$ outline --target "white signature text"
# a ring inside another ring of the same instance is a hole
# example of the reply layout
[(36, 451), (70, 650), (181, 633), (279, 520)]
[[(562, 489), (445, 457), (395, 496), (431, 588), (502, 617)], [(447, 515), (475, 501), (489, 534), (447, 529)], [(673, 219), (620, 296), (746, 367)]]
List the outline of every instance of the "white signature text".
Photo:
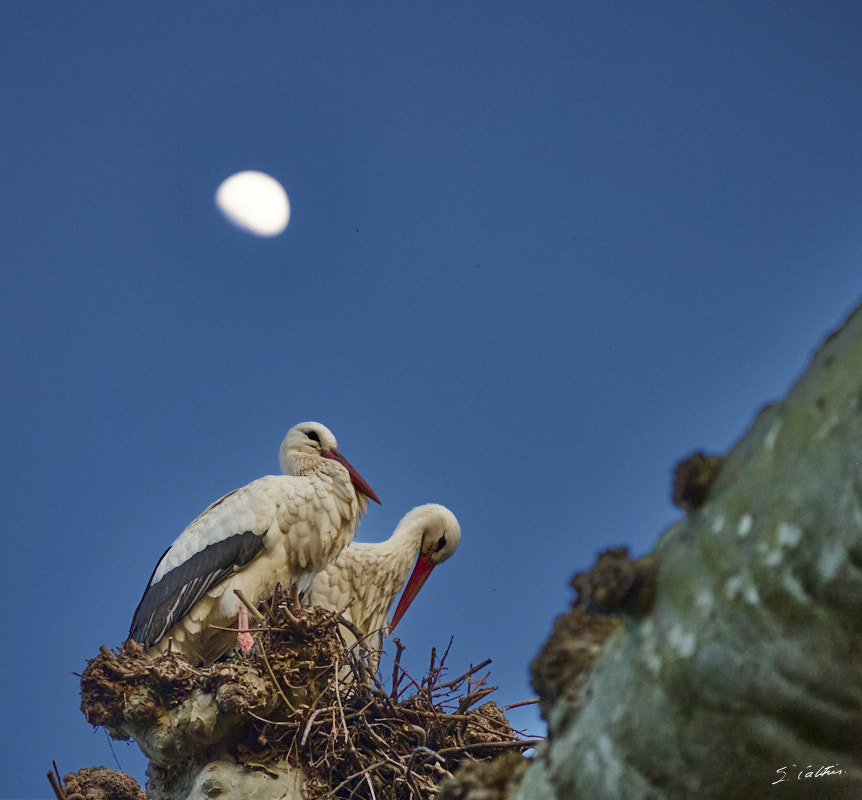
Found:
[(795, 780), (801, 780), (819, 778), (827, 776), (845, 775), (845, 771), (837, 768), (838, 764), (824, 765), (816, 769), (810, 764), (797, 772), (797, 764), (792, 764), (794, 765), (781, 767), (776, 770), (780, 777), (771, 783), (773, 785), (793, 779), (795, 773)]

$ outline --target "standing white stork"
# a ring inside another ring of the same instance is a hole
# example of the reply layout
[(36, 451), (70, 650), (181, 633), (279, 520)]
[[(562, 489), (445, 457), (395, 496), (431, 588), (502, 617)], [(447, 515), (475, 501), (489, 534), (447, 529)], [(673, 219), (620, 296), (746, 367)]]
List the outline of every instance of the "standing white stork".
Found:
[[(450, 557), (458, 547), (461, 537), (460, 525), (454, 514), (441, 504), (427, 504), (415, 508), (404, 516), (389, 539), (380, 543), (352, 543), (331, 563), (317, 575), (306, 598), (310, 605), (318, 605), (333, 610), (340, 610), (348, 606), (344, 616), (364, 635), (364, 646), (371, 651), (374, 671), (377, 665), (377, 651), (382, 650), (385, 637), (391, 633), (435, 567)], [(388, 618), (390, 608), (406, 579), (407, 583), (390, 624)], [(355, 643), (354, 636), (348, 633), (344, 636), (349, 647)], [(415, 559), (415, 568), (407, 579)]]
[(368, 499), (380, 502), (371, 487), (339, 453), (335, 437), (323, 424), (307, 421), (291, 428), (281, 446), (279, 456), (283, 475), (262, 477), (214, 502), (183, 531), (158, 562), (133, 617), (129, 637), (156, 653), (167, 651), (169, 645), (195, 662), (211, 663), (232, 647), (238, 636), (212, 626), (230, 627), (239, 622), (241, 648), (247, 651), (253, 645), (247, 629), (247, 610), (233, 591), (238, 588), (254, 606), (271, 596), (277, 583), (306, 590), (318, 572), (352, 540)]

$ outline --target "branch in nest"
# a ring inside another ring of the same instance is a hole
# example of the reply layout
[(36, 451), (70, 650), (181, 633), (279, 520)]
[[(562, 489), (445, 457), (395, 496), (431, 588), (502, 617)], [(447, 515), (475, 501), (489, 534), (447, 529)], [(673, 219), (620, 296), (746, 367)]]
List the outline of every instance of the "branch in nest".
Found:
[(437, 689), (450, 688), (456, 688), (464, 681), (480, 670), (492, 663), (492, 659), (489, 658), (479, 664), (470, 668), (469, 670), (459, 677), (451, 681), (442, 684), (438, 684), (435, 688)]
[(251, 603), (240, 589), (234, 589), (234, 593), (240, 600), (247, 609), (253, 618), (259, 623), (264, 621), (264, 616), (253, 603)]
[(47, 777), (57, 800), (66, 800), (64, 791), (57, 778), (52, 771), (47, 771)]
[(522, 740), (510, 741), (482, 742), (473, 743), (456, 747), (444, 748), (438, 751), (438, 754), (442, 756), (447, 755), (480, 751), (485, 749), (490, 750), (529, 749), (537, 746), (545, 740), (541, 739), (520, 739)]

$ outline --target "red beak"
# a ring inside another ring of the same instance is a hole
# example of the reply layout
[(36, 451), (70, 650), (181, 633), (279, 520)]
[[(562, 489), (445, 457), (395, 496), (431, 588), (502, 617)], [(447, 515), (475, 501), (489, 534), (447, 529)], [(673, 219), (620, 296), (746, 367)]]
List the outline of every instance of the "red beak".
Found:
[(372, 500), (380, 504), (381, 502), (370, 486), (347, 460), (336, 449), (328, 450), (323, 449), (320, 454), (325, 457), (335, 460), (341, 464), (347, 469), (352, 483), (357, 490)]
[(398, 604), (389, 627), (389, 634), (393, 632), (396, 626), (430, 575), (435, 566), (431, 560), (430, 555), (419, 556)]

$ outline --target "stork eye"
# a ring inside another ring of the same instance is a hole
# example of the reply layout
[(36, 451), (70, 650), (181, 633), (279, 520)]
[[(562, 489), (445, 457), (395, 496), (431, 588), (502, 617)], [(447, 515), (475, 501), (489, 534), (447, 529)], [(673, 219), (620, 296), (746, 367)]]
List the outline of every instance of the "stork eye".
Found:
[(446, 543), (445, 533), (438, 541), (436, 548), (435, 547), (435, 552), (439, 552), (445, 547)]
[(320, 444), (319, 436), (317, 432), (313, 430), (305, 432), (308, 438)]

